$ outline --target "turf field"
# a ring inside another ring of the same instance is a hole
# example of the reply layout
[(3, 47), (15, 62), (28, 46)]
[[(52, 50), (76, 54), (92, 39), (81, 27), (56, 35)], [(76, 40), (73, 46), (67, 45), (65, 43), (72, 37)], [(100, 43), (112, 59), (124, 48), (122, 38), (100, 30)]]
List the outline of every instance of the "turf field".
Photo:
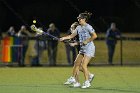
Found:
[[(95, 73), (95, 75), (96, 75), (91, 87), (87, 89), (75, 88), (63, 85), (64, 81), (70, 76), (72, 67), (47, 67), (33, 68), (29, 67), (21, 68), (14, 68), (4, 67), (0, 68), (0, 93), (140, 93), (140, 67), (119, 67), (115, 66), (111, 67), (89, 67), (90, 71)], [(82, 73), (80, 73), (80, 82), (82, 83), (84, 79)]]

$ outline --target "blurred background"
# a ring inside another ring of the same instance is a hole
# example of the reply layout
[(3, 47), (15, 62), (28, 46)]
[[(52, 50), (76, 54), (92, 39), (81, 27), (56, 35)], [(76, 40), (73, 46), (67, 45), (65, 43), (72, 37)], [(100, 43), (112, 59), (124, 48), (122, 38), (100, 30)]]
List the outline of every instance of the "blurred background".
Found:
[[(37, 41), (35, 34), (29, 29), (30, 25), (35, 24), (37, 27), (41, 27), (45, 32), (49, 27), (50, 23), (54, 23), (57, 28), (59, 29), (60, 33), (60, 37), (66, 35), (68, 30), (73, 22), (77, 21), (77, 17), (81, 12), (88, 11), (93, 14), (89, 22), (93, 27), (98, 35), (98, 39), (94, 41), (96, 46), (96, 57), (91, 60), (91, 65), (108, 65), (108, 52), (105, 39), (106, 39), (106, 31), (110, 26), (111, 22), (115, 22), (118, 29), (120, 30), (122, 38), (118, 40), (116, 47), (115, 52), (113, 59), (113, 64), (118, 65), (123, 65), (127, 64), (134, 65), (140, 64), (140, 31), (139, 33), (140, 25), (140, 0), (0, 0), (0, 20), (1, 38), (0, 53), (1, 51), (0, 58), (0, 65), (16, 65), (16, 64), (25, 66), (26, 65), (33, 65), (31, 60), (33, 59), (34, 54), (38, 53), (36, 52), (34, 47)], [(71, 65), (68, 63), (65, 44), (61, 42), (58, 42), (57, 50), (56, 65)], [(17, 36), (21, 29), (23, 24), (29, 32), (26, 37), (19, 38), (12, 36), (7, 35), (8, 30), (12, 25)], [(45, 47), (43, 51), (39, 56), (37, 64), (42, 65), (49, 65), (48, 51), (48, 47)], [(44, 38), (40, 40), (46, 43), (44, 44), (48, 44), (48, 38), (44, 39)], [(20, 59), (24, 59), (24, 64), (21, 64)], [(27, 42), (27, 46), (25, 43), (23, 45), (23, 41)], [(26, 52), (23, 47), (25, 44)], [(35, 49), (39, 52), (41, 49)], [(21, 53), (24, 51), (26, 53)], [(34, 23), (33, 22), (34, 19)]]
[(56, 23), (61, 32), (66, 32), (72, 22), (77, 21), (76, 18), (78, 14), (85, 11), (89, 11), (93, 13), (93, 15), (90, 21), (96, 28), (97, 32), (106, 32), (106, 29), (110, 23), (110, 22), (115, 21), (123, 32), (130, 32), (134, 33), (135, 32), (139, 32), (140, 26), (139, 27), (140, 17), (139, 19), (140, 13), (140, 1), (138, 0), (108, 0), (104, 1), (100, 0), (86, 0), (88, 1), (82, 0), (34, 0), (13, 0), (15, 1), (7, 0), (1, 0), (0, 5), (0, 11), (1, 13), (0, 18), (0, 22), (1, 28), (3, 32), (7, 30), (11, 25), (15, 26), (17, 30), (19, 29), (20, 25), (25, 24), (25, 23), (29, 25), (32, 24), (32, 20), (35, 18), (39, 20), (43, 25), (47, 27), (50, 22), (52, 22)]

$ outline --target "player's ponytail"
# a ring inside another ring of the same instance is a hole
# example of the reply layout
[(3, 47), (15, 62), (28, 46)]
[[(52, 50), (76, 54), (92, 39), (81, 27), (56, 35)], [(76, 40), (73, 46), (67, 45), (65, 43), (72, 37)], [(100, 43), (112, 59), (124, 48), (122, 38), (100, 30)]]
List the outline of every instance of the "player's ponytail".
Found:
[(91, 17), (92, 13), (87, 11), (84, 12), (84, 13), (86, 17), (86, 21), (88, 21)]

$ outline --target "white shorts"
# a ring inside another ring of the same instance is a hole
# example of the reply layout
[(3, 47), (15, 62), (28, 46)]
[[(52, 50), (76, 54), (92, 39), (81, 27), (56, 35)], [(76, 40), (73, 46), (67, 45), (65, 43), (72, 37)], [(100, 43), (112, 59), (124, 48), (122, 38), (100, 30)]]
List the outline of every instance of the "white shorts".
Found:
[(95, 55), (95, 47), (93, 42), (89, 42), (91, 43), (86, 44), (88, 45), (80, 46), (80, 51), (79, 52), (80, 54), (84, 54), (90, 57), (94, 57)]

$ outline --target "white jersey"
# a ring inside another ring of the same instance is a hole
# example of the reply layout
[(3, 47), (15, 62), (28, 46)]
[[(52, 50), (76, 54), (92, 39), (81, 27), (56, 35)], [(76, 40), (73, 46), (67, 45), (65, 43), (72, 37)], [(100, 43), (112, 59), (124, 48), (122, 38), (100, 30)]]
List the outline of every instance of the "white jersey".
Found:
[[(79, 27), (78, 25), (74, 33), (79, 36), (79, 42), (82, 42), (91, 37), (91, 34), (95, 32), (95, 31), (91, 25), (87, 24), (83, 26), (79, 25)], [(84, 54), (91, 57), (94, 57), (95, 51), (95, 47), (93, 41), (92, 41), (90, 42), (89, 42), (85, 45), (84, 45), (80, 43), (80, 49), (79, 53)]]

